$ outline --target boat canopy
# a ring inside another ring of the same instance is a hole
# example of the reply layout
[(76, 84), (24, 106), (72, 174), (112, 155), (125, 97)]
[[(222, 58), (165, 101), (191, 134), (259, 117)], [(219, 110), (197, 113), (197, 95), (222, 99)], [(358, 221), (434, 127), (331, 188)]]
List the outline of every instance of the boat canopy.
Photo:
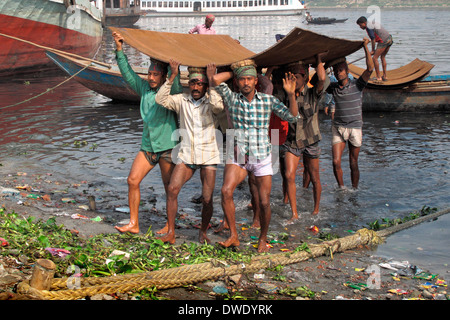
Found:
[(255, 60), (257, 65), (263, 67), (282, 65), (293, 62), (302, 61), (313, 63), (317, 53), (328, 52), (322, 62), (331, 61), (351, 54), (363, 47), (363, 41), (354, 41), (329, 37), (296, 27), (289, 32), (282, 40), (260, 53), (254, 53), (241, 45), (228, 35), (205, 35), (162, 32), (125, 28), (110, 27), (111, 31), (120, 33), (128, 45), (153, 58), (166, 62), (174, 59), (183, 65), (187, 66), (204, 67), (208, 64), (213, 62), (218, 66), (227, 66), (237, 61), (250, 58)]

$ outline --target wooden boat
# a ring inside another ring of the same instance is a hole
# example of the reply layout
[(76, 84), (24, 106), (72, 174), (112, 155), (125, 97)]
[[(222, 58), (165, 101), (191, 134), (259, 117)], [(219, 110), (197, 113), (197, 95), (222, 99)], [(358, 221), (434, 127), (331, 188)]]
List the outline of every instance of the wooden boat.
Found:
[[(390, 89), (368, 88), (364, 89), (363, 96), (363, 112), (375, 111), (388, 112), (450, 112), (450, 76), (437, 76), (435, 77), (428, 77), (423, 80), (410, 84), (402, 88)], [(443, 81), (442, 78), (448, 78)]]
[[(409, 63), (399, 68), (387, 71), (388, 81), (378, 81), (374, 80), (375, 72), (371, 75), (371, 79), (364, 90), (363, 97), (363, 112), (373, 111), (392, 112), (406, 111), (404, 112), (446, 112), (450, 111), (450, 78), (447, 76), (428, 76), (434, 65), (419, 59), (415, 59)], [(349, 72), (355, 77), (359, 77), (365, 69), (349, 64)]]
[[(46, 51), (46, 55), (60, 68), (70, 76), (77, 74), (74, 79), (87, 88), (113, 100), (134, 102), (137, 103), (140, 101), (140, 96), (133, 90), (129, 87), (123, 78), (117, 65), (109, 65), (98, 61), (76, 58), (64, 54)], [(143, 68), (133, 68), (137, 74), (143, 78), (147, 78), (147, 71)]]
[[(0, 4), (0, 31), (2, 43), (0, 50), (0, 77), (25, 72), (32, 72), (55, 68), (55, 66), (47, 57), (44, 50), (25, 42), (28, 41), (39, 41), (40, 45), (65, 51), (88, 57), (93, 57), (101, 44), (103, 32), (101, 11), (88, 0), (1, 0)], [(24, 40), (20, 42), (17, 38)]]
[(148, 17), (196, 16), (210, 14), (217, 16), (221, 16), (230, 15), (234, 16), (277, 15), (302, 15), (306, 8), (304, 1), (296, 0), (225, 0), (210, 0), (206, 1), (194, 0), (141, 0), (141, 9), (146, 12)]
[(132, 26), (141, 18), (140, 0), (130, 1), (132, 0), (120, 1), (120, 3), (116, 3), (112, 0), (105, 0), (104, 5), (105, 18), (105, 22), (107, 26)]
[(318, 25), (327, 24), (342, 23), (348, 20), (348, 18), (344, 19), (340, 19), (324, 17), (317, 17), (319, 18), (314, 18), (308, 19), (306, 20), (308, 24), (313, 24)]

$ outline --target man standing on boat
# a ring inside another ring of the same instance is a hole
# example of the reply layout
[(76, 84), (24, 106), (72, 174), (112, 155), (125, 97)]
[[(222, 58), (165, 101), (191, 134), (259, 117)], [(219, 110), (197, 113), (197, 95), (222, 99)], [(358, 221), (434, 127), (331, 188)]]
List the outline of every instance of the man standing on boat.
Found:
[[(124, 79), (131, 88), (141, 97), (140, 104), (140, 111), (143, 122), (143, 130), (140, 150), (136, 156), (133, 163), (127, 179), (128, 187), (128, 198), (130, 213), (130, 223), (122, 227), (114, 227), (121, 232), (139, 233), (139, 207), (141, 195), (140, 192), (140, 184), (144, 177), (159, 163), (162, 180), (166, 193), (174, 165), (171, 159), (171, 150), (176, 146), (177, 142), (171, 140), (172, 132), (178, 128), (176, 114), (160, 105), (155, 102), (155, 97), (158, 90), (165, 80), (168, 72), (168, 65), (159, 61), (151, 59), (150, 66), (148, 72), (148, 79), (144, 80), (135, 73), (129, 64), (126, 55), (122, 52), (123, 38), (119, 33), (114, 32), (113, 35), (116, 46), (116, 58), (119, 68)], [(182, 92), (182, 87), (178, 76), (172, 88), (172, 93), (177, 93)]]
[(284, 170), (282, 170), (282, 174), (292, 212), (292, 216), (289, 222), (292, 222), (298, 218), (296, 194), (296, 184), (295, 184), (297, 168), (301, 157), (303, 158), (304, 167), (303, 180), (303, 186), (308, 187), (309, 183), (312, 182), (313, 188), (314, 208), (312, 212), (313, 215), (318, 214), (322, 187), (321, 186), (319, 171), (319, 158), (321, 150), (319, 144), (321, 137), (318, 118), (319, 110), (319, 101), (324, 94), (326, 88), (325, 83), (327, 79), (325, 69), (322, 62), (322, 54), (316, 55), (316, 75), (318, 76), (313, 77), (314, 87), (308, 88), (309, 76), (309, 66), (302, 63), (294, 63), (290, 64), (285, 67), (286, 72), (290, 72), (296, 76), (296, 101), (301, 118), (295, 123), (290, 123), (286, 140), (280, 149), (280, 154), (284, 162)]
[(189, 30), (189, 34), (195, 34), (193, 33), (204, 34), (208, 34), (212, 35), (216, 34), (216, 32), (212, 25), (215, 19), (215, 16), (211, 14), (208, 14), (205, 19), (205, 23), (203, 24), (196, 25), (195, 27)]
[(177, 113), (179, 117), (181, 141), (177, 159), (173, 159), (176, 164), (170, 180), (167, 196), (167, 229), (163, 229), (160, 233), (167, 233), (160, 240), (173, 244), (175, 240), (175, 220), (178, 208), (178, 196), (183, 185), (190, 180), (197, 169), (199, 169), (202, 186), (202, 220), (199, 233), (199, 242), (209, 242), (207, 232), (213, 211), (213, 202), (212, 202), (217, 166), (222, 161), (216, 136), (216, 127), (217, 123), (216, 116), (224, 110), (222, 99), (213, 89), (209, 88), (209, 81), (216, 71), (215, 64), (210, 64), (205, 68), (188, 68), (189, 74), (189, 93), (170, 95), (171, 88), (174, 80), (178, 74), (179, 63), (171, 60), (170, 64), (172, 73), (170, 77), (159, 90), (156, 96), (156, 102), (168, 109)]
[[(386, 56), (393, 42), (392, 36), (380, 25), (374, 25), (374, 28), (370, 28), (367, 23), (368, 23), (367, 18), (363, 16), (357, 19), (357, 23), (361, 29), (366, 30), (367, 33), (371, 40), (372, 48), (371, 55), (373, 55), (373, 61), (376, 74), (376, 79), (379, 81), (387, 81), (387, 67)], [(383, 70), (383, 74), (381, 77), (378, 59), (379, 57), (381, 60)]]
[[(259, 92), (255, 90), (258, 80), (256, 67), (253, 60), (245, 60), (231, 64), (232, 71), (227, 71), (219, 73), (213, 76), (213, 82), (218, 93), (222, 96), (224, 104), (227, 105), (229, 114), (232, 124), (234, 136), (230, 137), (227, 129), (227, 141), (234, 141), (234, 148), (230, 151), (227, 146), (227, 159), (225, 167), (222, 190), (222, 206), (230, 231), (230, 237), (224, 242), (219, 243), (225, 247), (240, 246), (235, 221), (235, 207), (233, 199), (233, 195), (236, 188), (250, 173), (254, 174), (260, 205), (260, 219), (261, 229), (258, 244), (258, 252), (268, 252), (267, 234), (271, 217), (270, 198), (273, 171), (272, 164), (271, 145), (269, 137), (269, 124), (272, 111), (276, 113), (281, 119), (291, 122), (296, 122), (299, 117), (297, 105), (295, 101), (295, 77), (291, 74), (286, 75), (283, 81), (283, 86), (289, 98), (290, 105), (289, 109), (274, 96)], [(240, 92), (234, 92), (224, 83), (234, 76)]]
[(364, 37), (364, 47), (366, 62), (366, 69), (358, 79), (349, 79), (349, 75), (348, 66), (345, 58), (339, 59), (328, 64), (332, 66), (337, 82), (331, 83), (326, 92), (332, 94), (335, 104), (331, 107), (332, 127), (332, 145), (333, 171), (338, 184), (340, 188), (344, 188), (343, 173), (341, 165), (341, 159), (347, 140), (348, 142), (352, 187), (356, 189), (358, 187), (360, 174), (359, 173), (358, 160), (361, 144), (362, 146), (362, 127), (363, 123), (362, 116), (362, 98), (363, 90), (366, 86), (373, 71), (373, 61), (369, 50), (367, 46), (370, 40)]

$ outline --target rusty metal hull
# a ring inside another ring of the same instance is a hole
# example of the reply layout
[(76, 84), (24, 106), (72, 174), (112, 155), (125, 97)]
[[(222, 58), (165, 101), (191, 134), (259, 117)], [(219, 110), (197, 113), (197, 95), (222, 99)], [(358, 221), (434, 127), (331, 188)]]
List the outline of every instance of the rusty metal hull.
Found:
[(0, 4), (0, 33), (7, 35), (0, 38), (2, 42), (0, 49), (0, 76), (9, 76), (16, 73), (43, 71), (54, 67), (45, 54), (44, 50), (25, 42), (6, 37), (8, 36), (32, 42), (39, 42), (39, 45), (69, 52), (88, 57), (93, 57), (101, 44), (103, 32), (101, 20), (101, 13), (86, 0), (76, 2), (80, 4), (67, 7), (62, 0), (2, 0)]

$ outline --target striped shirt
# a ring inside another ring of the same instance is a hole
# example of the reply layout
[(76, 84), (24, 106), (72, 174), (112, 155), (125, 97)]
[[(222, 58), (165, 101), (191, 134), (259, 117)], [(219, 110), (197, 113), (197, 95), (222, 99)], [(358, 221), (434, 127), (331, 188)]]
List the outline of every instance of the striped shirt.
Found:
[(187, 164), (203, 165), (220, 164), (221, 158), (216, 137), (216, 115), (224, 110), (222, 99), (218, 94), (212, 94), (215, 89), (211, 89), (211, 94), (207, 93), (200, 99), (194, 100), (190, 93), (185, 93), (173, 95), (169, 95), (171, 90), (172, 84), (167, 80), (157, 93), (155, 100), (164, 107), (177, 113), (179, 117), (181, 142), (177, 158)]
[(278, 99), (271, 95), (262, 93), (257, 91), (250, 103), (243, 94), (234, 92), (224, 83), (214, 88), (222, 96), (224, 104), (227, 106), (229, 114), (234, 130), (236, 143), (240, 154), (249, 156), (249, 158), (260, 160), (267, 158), (271, 153), (271, 145), (268, 132), (271, 115), (272, 111), (282, 119), (291, 122), (295, 122), (300, 118), (300, 114), (295, 117), (291, 114), (288, 108)]
[(332, 94), (335, 102), (335, 110), (331, 107), (331, 112), (335, 112), (333, 121), (333, 125), (348, 128), (362, 128), (363, 123), (362, 116), (362, 96), (363, 90), (367, 84), (360, 76), (358, 79), (349, 79), (345, 86), (341, 87), (338, 82), (332, 82), (326, 92)]

